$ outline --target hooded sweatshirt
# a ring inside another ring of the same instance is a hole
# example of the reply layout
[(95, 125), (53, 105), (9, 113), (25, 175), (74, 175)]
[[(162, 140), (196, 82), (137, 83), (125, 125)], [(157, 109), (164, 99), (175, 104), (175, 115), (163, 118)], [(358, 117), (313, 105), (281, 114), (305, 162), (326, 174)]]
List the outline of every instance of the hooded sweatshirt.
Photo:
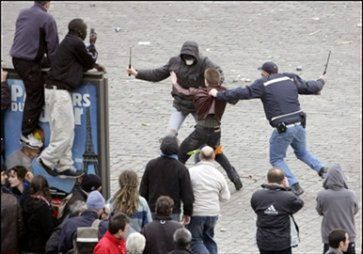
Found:
[(324, 181), (323, 182), (323, 186), (325, 190), (320, 191), (317, 196), (317, 204), (316, 209), (319, 214), (323, 216), (321, 231), (322, 239), (323, 243), (327, 244), (329, 243), (328, 238), (329, 233), (335, 229), (340, 228), (344, 229), (348, 234), (351, 242), (355, 241), (356, 234), (355, 229), (355, 221), (354, 217), (358, 210), (358, 205), (357, 198), (354, 192), (348, 189), (341, 167), (337, 163), (330, 168)]
[[(175, 72), (178, 78), (178, 82), (183, 88), (188, 89), (192, 87), (196, 88), (201, 87), (205, 87), (204, 80), (204, 71), (208, 68), (217, 68), (221, 74), (221, 83), (223, 83), (224, 79), (223, 73), (221, 69), (207, 58), (202, 56), (199, 52), (199, 48), (197, 43), (192, 41), (186, 41), (182, 47), (179, 55), (171, 58), (170, 59), (167, 64), (159, 68), (153, 69), (136, 70), (139, 71), (135, 78), (155, 82), (163, 80), (169, 77), (171, 70)], [(178, 110), (187, 113), (195, 112), (195, 108), (193, 104), (193, 98), (190, 96), (186, 96), (180, 93), (174, 88), (173, 88), (171, 93), (174, 98), (173, 106)], [(195, 60), (192, 65), (188, 66), (183, 59), (182, 55), (187, 55), (192, 56)]]

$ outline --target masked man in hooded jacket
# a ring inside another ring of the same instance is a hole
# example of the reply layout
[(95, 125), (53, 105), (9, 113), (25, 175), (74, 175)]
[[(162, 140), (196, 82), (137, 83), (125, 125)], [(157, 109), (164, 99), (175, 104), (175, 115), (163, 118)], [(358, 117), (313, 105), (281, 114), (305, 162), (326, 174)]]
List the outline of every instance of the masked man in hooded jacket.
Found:
[(356, 194), (351, 190), (349, 190), (340, 165), (336, 164), (329, 169), (323, 183), (324, 190), (320, 191), (317, 196), (317, 204), (316, 209), (319, 215), (323, 216), (322, 224), (321, 228), (322, 240), (324, 244), (324, 254), (329, 248), (329, 234), (334, 230), (339, 228), (344, 230), (348, 233), (350, 241), (348, 249), (344, 254), (355, 254), (355, 236), (356, 238), (355, 221), (354, 217), (358, 212), (358, 202)]
[[(224, 80), (223, 71), (215, 64), (206, 57), (202, 56), (199, 52), (199, 48), (197, 43), (193, 41), (186, 41), (182, 46), (180, 54), (169, 59), (168, 63), (159, 68), (153, 69), (147, 69), (137, 70), (132, 67), (127, 69), (127, 73), (134, 76), (138, 79), (155, 82), (161, 81), (169, 77), (171, 72), (175, 72), (178, 78), (178, 81), (181, 87), (185, 89), (193, 88), (205, 87), (204, 80), (204, 73), (207, 68), (215, 68), (221, 73), (221, 84)], [(197, 119), (196, 110), (193, 104), (193, 100), (190, 96), (186, 96), (177, 91), (174, 87), (171, 94), (174, 98), (172, 112), (169, 122), (168, 129), (168, 135), (174, 135), (176, 136), (183, 122), (189, 114), (192, 114), (195, 120)]]

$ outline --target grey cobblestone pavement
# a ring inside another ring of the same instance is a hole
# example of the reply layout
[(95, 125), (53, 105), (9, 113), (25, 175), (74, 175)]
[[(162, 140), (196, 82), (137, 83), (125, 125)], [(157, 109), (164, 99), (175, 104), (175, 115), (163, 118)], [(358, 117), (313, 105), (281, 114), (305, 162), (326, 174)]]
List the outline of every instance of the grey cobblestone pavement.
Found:
[[(61, 40), (66, 35), (68, 22), (75, 17), (82, 17), (91, 27), (95, 27), (98, 34), (99, 61), (107, 66), (109, 83), (109, 103), (111, 175), (111, 194), (118, 188), (117, 178), (121, 171), (127, 169), (135, 170), (141, 175), (148, 160), (158, 156), (158, 139), (166, 133), (171, 108), (170, 79), (154, 84), (129, 78), (125, 71), (128, 64), (129, 47), (134, 46), (133, 65), (137, 68), (158, 67), (166, 63), (170, 57), (178, 54), (184, 40), (194, 40), (199, 43), (201, 52), (223, 67), (228, 87), (244, 86), (243, 78), (254, 80), (259, 77), (257, 67), (266, 60), (276, 61), (282, 71), (295, 72), (296, 66), (302, 66), (301, 76), (306, 79), (316, 79), (322, 73), (328, 50), (332, 50), (331, 62), (328, 71), (329, 82), (319, 96), (301, 96), (300, 101), (308, 116), (308, 144), (313, 153), (328, 164), (340, 162), (349, 180), (349, 186), (358, 194), (360, 211), (357, 217), (357, 253), (361, 253), (362, 235), (361, 227), (362, 217), (361, 209), (362, 129), (362, 2), (356, 2), (144, 2), (54, 2), (51, 11), (57, 22)], [(223, 204), (220, 218), (216, 228), (216, 237), (219, 247), (219, 253), (259, 253), (253, 243), (255, 216), (249, 204), (251, 195), (264, 181), (266, 173), (270, 167), (268, 159), (268, 141), (272, 130), (265, 119), (261, 102), (257, 100), (239, 102), (236, 106), (228, 106), (223, 121), (223, 143), (225, 152), (243, 177), (244, 189), (236, 192), (230, 183), (231, 200)], [(295, 216), (300, 228), (301, 243), (294, 253), (322, 253), (320, 230), (321, 219), (315, 211), (315, 198), (322, 184), (317, 175), (304, 164), (296, 159), (290, 149), (287, 155), (287, 161), (298, 177), (305, 192), (302, 196), (306, 206)], [(29, 6), (30, 2), (1, 1), (1, 57), (8, 66), (11, 62), (8, 54), (13, 38), (16, 18), (21, 8)], [(182, 127), (179, 137), (184, 139), (193, 129), (193, 121), (190, 116)], [(250, 175), (256, 180), (248, 179)]]

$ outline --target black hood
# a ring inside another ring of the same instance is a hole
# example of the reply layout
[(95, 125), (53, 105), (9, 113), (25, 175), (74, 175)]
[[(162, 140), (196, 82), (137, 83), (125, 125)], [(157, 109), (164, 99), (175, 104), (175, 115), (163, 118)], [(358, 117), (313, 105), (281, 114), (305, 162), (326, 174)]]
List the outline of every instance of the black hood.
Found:
[(196, 60), (197, 62), (199, 59), (199, 47), (197, 43), (193, 41), (186, 41), (182, 46), (180, 54), (180, 56), (184, 54), (193, 56)]

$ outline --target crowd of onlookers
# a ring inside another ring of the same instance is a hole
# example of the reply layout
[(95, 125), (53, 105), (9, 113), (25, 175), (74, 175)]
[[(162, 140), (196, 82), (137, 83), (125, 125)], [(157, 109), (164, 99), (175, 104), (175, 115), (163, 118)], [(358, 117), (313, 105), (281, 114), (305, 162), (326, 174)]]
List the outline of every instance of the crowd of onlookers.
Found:
[[(199, 155), (200, 161), (189, 169), (174, 156), (178, 151), (178, 141), (176, 137), (168, 136), (160, 142), (161, 155), (148, 162), (140, 183), (136, 171), (124, 170), (119, 177), (119, 189), (106, 201), (101, 193), (101, 180), (97, 175), (89, 174), (79, 178), (72, 192), (64, 198), (56, 211), (52, 199), (47, 181), (43, 176), (33, 174), (22, 166), (17, 166), (1, 172), (1, 253), (94, 253), (98, 254), (129, 253), (159, 254), (164, 253), (218, 253), (217, 243), (214, 237), (214, 230), (220, 211), (220, 202), (229, 200), (230, 192), (223, 174), (216, 168), (214, 149), (208, 146), (202, 148)], [(304, 206), (302, 198), (291, 191), (282, 170), (273, 167), (267, 174), (267, 182), (251, 196), (251, 206), (257, 216), (256, 240), (260, 253), (292, 253), (291, 248), (299, 244), (298, 225), (292, 216)], [(341, 169), (339, 165), (333, 165), (328, 171), (323, 182), (324, 190), (318, 193), (316, 210), (323, 218), (321, 230), (325, 253), (355, 253), (355, 233), (354, 216), (358, 211), (356, 195), (348, 187)]]

